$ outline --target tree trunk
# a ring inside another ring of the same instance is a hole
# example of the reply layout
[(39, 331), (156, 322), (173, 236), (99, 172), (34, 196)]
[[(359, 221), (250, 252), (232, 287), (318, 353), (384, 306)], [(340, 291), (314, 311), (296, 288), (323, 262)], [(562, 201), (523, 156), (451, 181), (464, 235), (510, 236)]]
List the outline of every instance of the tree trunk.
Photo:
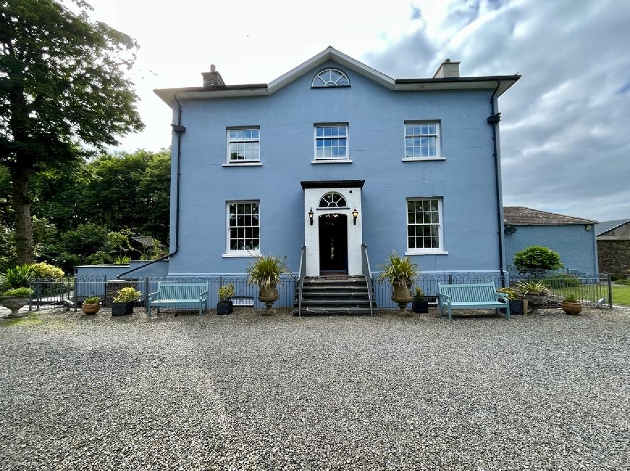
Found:
[(15, 213), (15, 238), (18, 264), (34, 263), (34, 249), (32, 227), (32, 221), (30, 211), (30, 199), (28, 195), (28, 186), (30, 173), (28, 169), (18, 167), (12, 169), (12, 192), (13, 206)]

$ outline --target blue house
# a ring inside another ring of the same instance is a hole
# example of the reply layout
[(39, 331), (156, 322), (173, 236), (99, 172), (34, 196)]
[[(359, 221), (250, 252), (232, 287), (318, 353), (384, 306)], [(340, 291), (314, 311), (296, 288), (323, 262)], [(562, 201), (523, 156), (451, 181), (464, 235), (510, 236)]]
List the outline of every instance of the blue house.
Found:
[(565, 269), (574, 272), (591, 275), (598, 273), (598, 261), (595, 225), (596, 221), (523, 207), (504, 207), (505, 227), (505, 242), (507, 263), (511, 264), (516, 253), (530, 246), (545, 246), (558, 253)]
[(471, 77), (459, 76), (459, 62), (444, 61), (432, 78), (392, 78), (330, 47), (267, 84), (226, 84), (214, 65), (203, 75), (203, 86), (154, 90), (173, 111), (170, 257), (167, 272), (170, 277), (242, 274), (255, 253), (286, 256), (289, 268), (297, 273), (302, 265), (308, 278), (332, 274), (359, 276), (364, 272), (364, 246), (368, 247), (372, 272), (394, 251), (410, 256), (425, 273), (479, 272), (501, 275), (506, 268), (501, 187), (498, 98), (519, 79), (520, 75)]

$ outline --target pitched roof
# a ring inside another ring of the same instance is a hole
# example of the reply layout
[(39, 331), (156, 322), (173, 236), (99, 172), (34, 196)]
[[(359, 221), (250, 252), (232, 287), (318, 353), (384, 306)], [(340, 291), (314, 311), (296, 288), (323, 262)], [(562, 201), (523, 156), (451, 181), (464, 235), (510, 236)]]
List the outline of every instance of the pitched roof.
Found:
[(402, 91), (417, 90), (482, 89), (496, 90), (497, 98), (520, 79), (520, 75), (471, 77), (418, 78), (394, 79), (376, 70), (329, 46), (324, 50), (268, 84), (250, 84), (160, 89), (153, 90), (157, 95), (169, 105), (173, 105), (177, 99), (206, 99), (232, 97), (257, 96), (270, 95), (299, 78), (314, 68), (323, 64), (328, 61), (333, 61), (391, 90)]
[(504, 221), (506, 225), (580, 225), (595, 224), (596, 221), (559, 214), (537, 210), (530, 208), (517, 206), (511, 207), (504, 207)]
[(630, 223), (630, 219), (618, 219), (620, 220), (615, 220), (600, 222), (595, 225), (595, 230), (596, 236), (598, 236), (629, 223)]

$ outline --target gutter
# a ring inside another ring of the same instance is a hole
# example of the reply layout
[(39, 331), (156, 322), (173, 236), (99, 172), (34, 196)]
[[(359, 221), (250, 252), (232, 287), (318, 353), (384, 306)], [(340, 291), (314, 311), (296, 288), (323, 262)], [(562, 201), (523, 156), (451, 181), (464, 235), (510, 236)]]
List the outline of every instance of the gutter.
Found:
[(503, 208), (501, 190), (501, 181), (499, 172), (500, 168), (499, 156), (497, 140), (497, 127), (500, 121), (500, 112), (497, 114), (495, 107), (495, 96), (501, 85), (501, 80), (499, 77), (496, 87), (493, 92), (490, 99), (491, 109), (491, 114), (487, 119), (488, 124), (492, 125), (493, 147), (493, 152), (495, 171), (496, 199), (497, 199), (497, 218), (499, 249), (499, 264), (501, 287), (505, 287), (506, 283), (504, 271), (505, 269), (504, 265), (505, 261), (504, 259), (503, 218)]
[(182, 125), (182, 108), (180, 103), (175, 94), (174, 97), (178, 107), (178, 115), (177, 124), (171, 124), (173, 130), (177, 135), (177, 162), (176, 185), (176, 206), (175, 229), (175, 250), (167, 255), (161, 257), (122, 273), (117, 276), (116, 279), (120, 279), (124, 276), (158, 262), (169, 258), (177, 254), (179, 249), (180, 203), (180, 196), (181, 156), (181, 139), (186, 130), (185, 126)]

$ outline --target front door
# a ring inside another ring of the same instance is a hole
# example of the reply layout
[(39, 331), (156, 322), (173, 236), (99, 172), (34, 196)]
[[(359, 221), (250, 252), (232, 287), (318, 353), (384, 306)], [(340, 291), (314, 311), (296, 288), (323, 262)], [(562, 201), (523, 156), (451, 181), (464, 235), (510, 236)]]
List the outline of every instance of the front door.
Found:
[(319, 216), (319, 247), (320, 271), (322, 274), (335, 272), (348, 273), (348, 255), (347, 248), (348, 244), (347, 235), (347, 215), (335, 213), (333, 214), (326, 214)]

